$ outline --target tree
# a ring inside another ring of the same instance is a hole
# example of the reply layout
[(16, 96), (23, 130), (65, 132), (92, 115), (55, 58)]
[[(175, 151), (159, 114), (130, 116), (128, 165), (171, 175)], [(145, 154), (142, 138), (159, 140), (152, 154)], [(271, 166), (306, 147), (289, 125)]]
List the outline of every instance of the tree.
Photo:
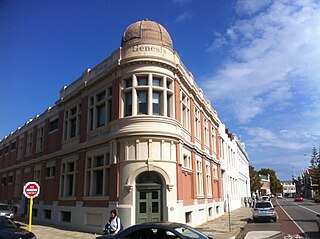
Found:
[(251, 192), (256, 192), (256, 191), (261, 189), (262, 185), (259, 175), (254, 169), (254, 167), (250, 165), (249, 168), (250, 184), (250, 188)]
[(283, 186), (281, 184), (280, 180), (278, 179), (274, 170), (270, 169), (268, 169), (264, 168), (257, 172), (263, 175), (268, 175), (269, 173), (270, 179), (270, 189), (273, 194), (278, 193), (282, 193), (283, 191)]
[(315, 146), (313, 146), (312, 150), (310, 164), (311, 162), (311, 173), (312, 183), (310, 186), (311, 189), (316, 191), (317, 195), (320, 191), (320, 148), (318, 153), (317, 150)]

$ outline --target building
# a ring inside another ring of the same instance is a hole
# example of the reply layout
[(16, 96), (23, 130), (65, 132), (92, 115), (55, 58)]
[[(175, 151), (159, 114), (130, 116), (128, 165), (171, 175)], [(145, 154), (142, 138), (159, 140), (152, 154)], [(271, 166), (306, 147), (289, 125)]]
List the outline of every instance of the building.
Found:
[[(248, 186), (248, 158), (241, 144), (236, 143), (237, 149), (233, 146), (232, 151), (219, 143), (224, 139), (232, 145), (232, 140), (226, 132), (218, 130), (221, 124), (216, 111), (212, 107), (173, 47), (172, 39), (164, 27), (153, 21), (143, 20), (130, 25), (123, 34), (121, 46), (106, 59), (91, 69), (87, 69), (78, 79), (60, 91), (60, 96), (55, 105), (25, 124), (0, 142), (0, 166), (1, 188), (0, 201), (11, 201), (17, 208), (17, 215), (24, 216), (28, 214), (28, 202), (22, 194), (22, 187), (29, 181), (37, 181), (41, 188), (41, 193), (34, 201), (34, 220), (56, 224), (93, 232), (100, 232), (111, 209), (117, 208), (125, 226), (143, 222), (165, 220), (182, 222), (195, 226), (224, 214), (226, 191), (232, 192), (232, 200), (238, 201), (237, 208), (241, 203), (241, 198), (236, 194), (246, 195), (241, 189)], [(221, 154), (225, 162), (222, 170)], [(241, 167), (237, 164), (236, 160), (241, 160)], [(232, 166), (233, 171), (226, 175)], [(231, 182), (223, 187), (225, 181)]]
[(296, 192), (296, 186), (294, 182), (292, 181), (294, 180), (290, 180), (286, 181), (281, 181), (281, 185), (283, 186), (283, 195), (286, 197), (292, 197)]
[(267, 195), (271, 195), (270, 182), (270, 175), (265, 175), (259, 174), (260, 180), (260, 181), (262, 184), (260, 191), (260, 195), (262, 196)]

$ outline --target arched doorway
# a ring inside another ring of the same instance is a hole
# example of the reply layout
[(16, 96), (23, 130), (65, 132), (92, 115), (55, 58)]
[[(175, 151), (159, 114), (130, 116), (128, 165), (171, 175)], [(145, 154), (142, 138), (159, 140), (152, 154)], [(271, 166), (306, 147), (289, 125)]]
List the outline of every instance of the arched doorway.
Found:
[(161, 178), (156, 172), (144, 172), (139, 175), (136, 180), (136, 223), (162, 221), (163, 217), (162, 210), (163, 201), (162, 200), (162, 182)]

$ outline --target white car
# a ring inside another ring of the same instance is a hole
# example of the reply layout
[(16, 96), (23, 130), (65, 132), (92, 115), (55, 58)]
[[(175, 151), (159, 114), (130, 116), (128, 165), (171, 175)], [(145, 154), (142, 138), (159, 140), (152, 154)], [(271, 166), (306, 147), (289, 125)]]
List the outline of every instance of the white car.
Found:
[(6, 218), (10, 219), (14, 219), (14, 213), (11, 206), (7, 204), (0, 203), (0, 216), (6, 217)]
[(253, 219), (255, 223), (260, 219), (272, 219), (275, 223), (277, 220), (277, 214), (275, 209), (271, 201), (259, 201), (257, 202), (256, 202), (254, 207), (253, 210)]
[(281, 193), (278, 193), (277, 195), (277, 199), (283, 199), (283, 197)]

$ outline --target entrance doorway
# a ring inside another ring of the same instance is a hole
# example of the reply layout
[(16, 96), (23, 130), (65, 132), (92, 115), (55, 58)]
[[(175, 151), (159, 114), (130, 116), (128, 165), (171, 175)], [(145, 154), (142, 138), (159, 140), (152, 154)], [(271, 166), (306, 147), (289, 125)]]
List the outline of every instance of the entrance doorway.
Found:
[(157, 173), (153, 172), (144, 172), (137, 177), (136, 184), (136, 223), (150, 222), (163, 221), (162, 214), (162, 208), (163, 203), (162, 198), (162, 181), (160, 177)]

